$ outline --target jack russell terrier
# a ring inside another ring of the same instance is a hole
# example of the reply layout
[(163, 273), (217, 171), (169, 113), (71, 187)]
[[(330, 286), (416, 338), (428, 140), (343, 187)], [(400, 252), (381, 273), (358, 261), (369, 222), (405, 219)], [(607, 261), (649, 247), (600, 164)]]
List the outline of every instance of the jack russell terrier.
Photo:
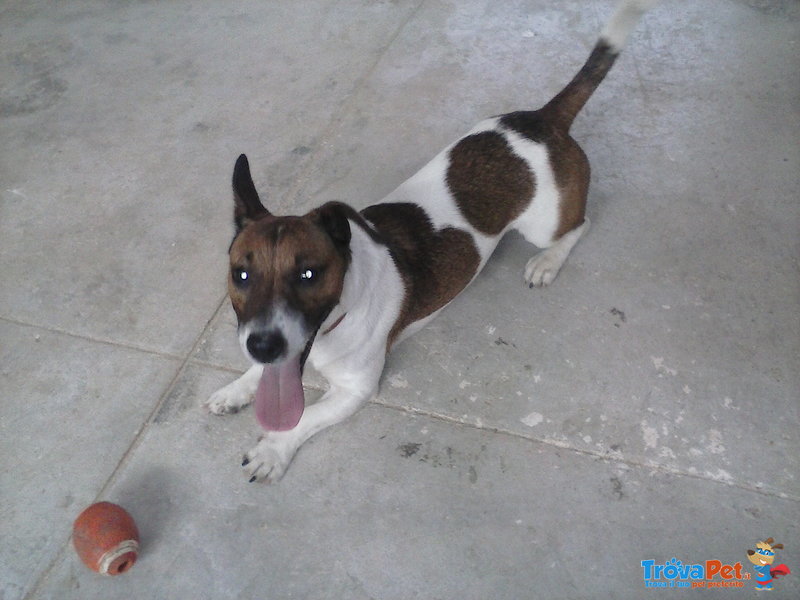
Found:
[[(505, 233), (513, 228), (542, 251), (528, 261), (523, 277), (531, 287), (549, 285), (590, 223), (584, 216), (591, 168), (583, 151), (569, 134), (571, 123), (612, 66), (631, 30), (654, 0), (622, 0), (589, 57), (572, 81), (540, 110), (509, 113), (482, 121), (379, 203), (359, 212), (341, 202), (330, 202), (302, 216), (274, 216), (261, 204), (244, 154), (237, 159), (233, 174), (235, 236), (230, 247), (229, 294), (238, 319), (239, 340), (244, 353), (255, 363), (240, 378), (213, 394), (204, 404), (214, 414), (234, 413), (254, 400), (255, 415), (267, 434), (245, 455), (242, 464), (250, 481), (280, 479), (300, 446), (313, 435), (353, 414), (376, 394), (389, 349), (427, 324), (476, 277)], [(306, 359), (329, 381), (330, 387), (319, 402), (305, 408), (302, 373)]]

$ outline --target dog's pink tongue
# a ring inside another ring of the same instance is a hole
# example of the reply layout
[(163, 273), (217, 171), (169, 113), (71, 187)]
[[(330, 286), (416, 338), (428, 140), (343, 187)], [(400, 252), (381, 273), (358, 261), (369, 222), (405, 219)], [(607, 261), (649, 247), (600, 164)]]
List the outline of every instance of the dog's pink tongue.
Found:
[(301, 378), (300, 356), (288, 360), (276, 366), (269, 364), (265, 365), (255, 396), (254, 404), (256, 417), (263, 428), (270, 431), (283, 431), (293, 429), (299, 421), (304, 411), (304, 395)]

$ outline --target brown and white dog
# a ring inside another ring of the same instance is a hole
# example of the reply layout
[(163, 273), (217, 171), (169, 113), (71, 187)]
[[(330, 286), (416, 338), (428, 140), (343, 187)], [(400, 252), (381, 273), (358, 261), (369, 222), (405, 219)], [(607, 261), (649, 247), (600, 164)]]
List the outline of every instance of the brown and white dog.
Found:
[[(302, 216), (273, 216), (260, 201), (244, 154), (237, 160), (233, 175), (236, 235), (230, 248), (229, 293), (238, 318), (240, 344), (254, 365), (236, 381), (214, 393), (204, 405), (214, 414), (234, 413), (254, 399), (256, 417), (268, 433), (243, 458), (249, 481), (280, 479), (298, 448), (315, 433), (351, 415), (376, 394), (387, 354), (393, 346), (425, 325), (475, 278), (506, 231), (517, 230), (532, 244), (545, 249), (528, 261), (523, 278), (532, 287), (550, 284), (589, 225), (585, 212), (590, 170), (586, 155), (568, 133), (573, 120), (614, 63), (624, 41), (652, 0), (623, 0), (603, 32), (587, 61), (570, 83), (540, 110), (511, 113), (485, 120), (446, 149), (381, 202), (358, 212), (342, 202), (330, 202)], [(320, 401), (305, 408), (301, 375), (306, 358), (331, 384)]]

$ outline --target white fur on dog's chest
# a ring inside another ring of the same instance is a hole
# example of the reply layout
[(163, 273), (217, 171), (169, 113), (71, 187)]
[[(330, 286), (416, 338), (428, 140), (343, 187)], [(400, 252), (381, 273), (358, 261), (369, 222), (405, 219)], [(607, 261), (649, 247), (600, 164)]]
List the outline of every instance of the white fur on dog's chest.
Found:
[(405, 293), (402, 278), (386, 246), (375, 242), (358, 224), (351, 222), (351, 263), (346, 275), (340, 302), (340, 307), (347, 307), (345, 318), (328, 333), (323, 333), (339, 319), (344, 311), (335, 309), (320, 328), (321, 332), (312, 347), (308, 360), (322, 374), (335, 370), (340, 377), (342, 372), (358, 372), (365, 362), (370, 362), (378, 355), (382, 360), (386, 352), (385, 341), (399, 314)]

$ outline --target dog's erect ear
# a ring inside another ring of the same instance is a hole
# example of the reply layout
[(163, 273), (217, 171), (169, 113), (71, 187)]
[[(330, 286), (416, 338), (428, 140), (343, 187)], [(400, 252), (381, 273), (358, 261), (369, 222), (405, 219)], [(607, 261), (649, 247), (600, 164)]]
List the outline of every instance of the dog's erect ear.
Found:
[(234, 200), (234, 220), (237, 233), (250, 222), (269, 214), (261, 202), (252, 179), (246, 155), (241, 154), (235, 163), (232, 180)]
[(329, 202), (311, 212), (309, 216), (325, 230), (338, 248), (349, 252), (349, 245), (351, 238), (351, 231), (347, 216), (348, 212), (348, 207), (342, 203), (336, 202)]

